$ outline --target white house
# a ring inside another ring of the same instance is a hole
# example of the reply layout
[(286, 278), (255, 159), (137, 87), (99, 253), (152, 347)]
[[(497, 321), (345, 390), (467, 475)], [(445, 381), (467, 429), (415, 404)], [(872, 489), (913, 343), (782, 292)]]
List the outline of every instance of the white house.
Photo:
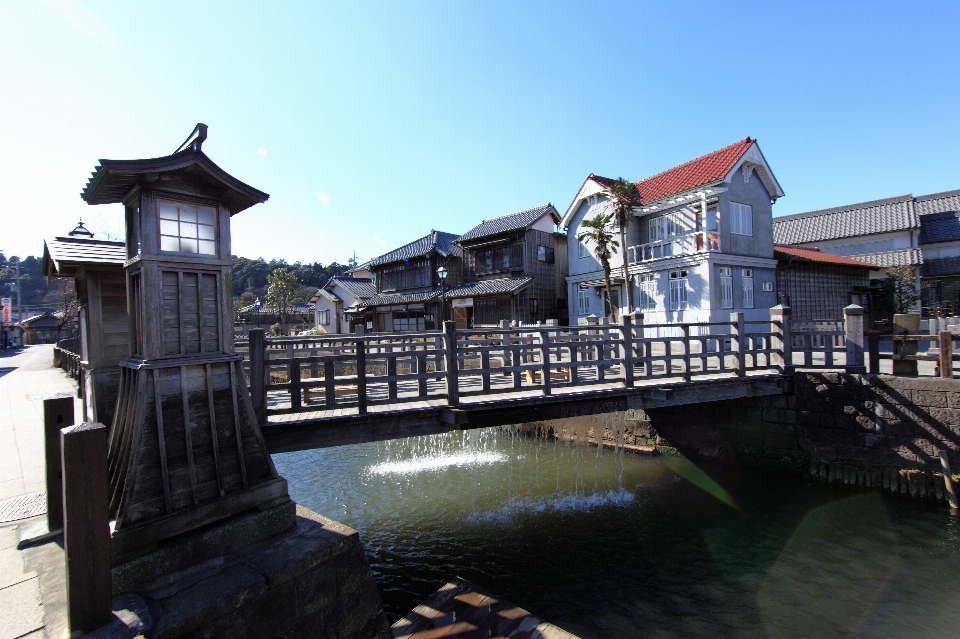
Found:
[(333, 277), (310, 298), (309, 302), (314, 305), (315, 326), (326, 333), (353, 333), (354, 319), (361, 303), (376, 295), (375, 285), (370, 277), (355, 277), (347, 275), (339, 275)]
[[(749, 138), (638, 182), (638, 197), (626, 230), (628, 267), (624, 274), (620, 250), (611, 259), (614, 280), (613, 303), (619, 310), (618, 315), (629, 310), (643, 313), (645, 324), (688, 322), (726, 321), (733, 311), (743, 311), (747, 320), (767, 319), (769, 308), (777, 303), (775, 287), (777, 262), (774, 256), (772, 225), (772, 203), (784, 194), (755, 140)], [(570, 320), (606, 315), (603, 296), (604, 276), (593, 247), (576, 241), (583, 221), (606, 211), (608, 204), (603, 193), (615, 180), (591, 174), (585, 180), (565, 213), (561, 225), (568, 230), (569, 275), (567, 279)], [(626, 309), (626, 285), (632, 286), (635, 309)]]

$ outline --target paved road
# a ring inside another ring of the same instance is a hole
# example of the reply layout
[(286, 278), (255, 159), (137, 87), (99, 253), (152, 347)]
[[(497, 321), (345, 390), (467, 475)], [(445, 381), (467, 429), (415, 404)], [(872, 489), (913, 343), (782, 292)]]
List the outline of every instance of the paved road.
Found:
[[(0, 353), (0, 501), (23, 494), (45, 491), (45, 474), (42, 398), (55, 393), (76, 393), (76, 381), (66, 376), (64, 372), (52, 366), (52, 345), (37, 345)], [(75, 416), (78, 423), (82, 418), (82, 402), (78, 398), (75, 402)]]

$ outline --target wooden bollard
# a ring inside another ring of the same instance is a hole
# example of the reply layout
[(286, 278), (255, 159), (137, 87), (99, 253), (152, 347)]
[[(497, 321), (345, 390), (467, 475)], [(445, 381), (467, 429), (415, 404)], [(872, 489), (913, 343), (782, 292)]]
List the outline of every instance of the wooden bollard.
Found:
[(955, 515), (960, 514), (960, 508), (952, 478), (948, 455), (946, 450), (940, 449), (939, 456), (943, 470), (945, 487), (952, 514)]
[(941, 378), (954, 378), (953, 367), (953, 345), (954, 335), (949, 331), (939, 331), (939, 370)]
[(70, 633), (92, 631), (112, 621), (112, 589), (108, 493), (107, 450), (107, 428), (99, 423), (86, 422), (61, 430), (61, 447), (63, 479), (64, 545), (66, 560), (66, 594)]
[(52, 531), (63, 528), (63, 505), (61, 453), (61, 429), (75, 425), (75, 421), (73, 396), (69, 393), (60, 393), (43, 398), (47, 500), (47, 516), (48, 530)]

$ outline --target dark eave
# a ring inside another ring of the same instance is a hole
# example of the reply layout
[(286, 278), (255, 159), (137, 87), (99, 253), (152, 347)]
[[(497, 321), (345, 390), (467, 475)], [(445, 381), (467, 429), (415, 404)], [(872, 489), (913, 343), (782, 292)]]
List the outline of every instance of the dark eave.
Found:
[(217, 197), (226, 202), (232, 215), (267, 200), (269, 195), (238, 180), (221, 169), (201, 151), (189, 149), (161, 158), (134, 160), (100, 160), (81, 194), (82, 198), (90, 205), (121, 203), (131, 190), (138, 185), (162, 186), (161, 174), (182, 171), (191, 177), (200, 179), (219, 192)]

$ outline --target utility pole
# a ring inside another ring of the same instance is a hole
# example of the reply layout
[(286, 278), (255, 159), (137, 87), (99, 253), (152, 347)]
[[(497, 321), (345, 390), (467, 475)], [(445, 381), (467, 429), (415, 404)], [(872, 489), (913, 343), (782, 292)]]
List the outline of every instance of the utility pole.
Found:
[(21, 307), (21, 300), (22, 292), (21, 294), (20, 271), (20, 265), (21, 259), (17, 256), (16, 269), (16, 282), (17, 304), (17, 319), (18, 323), (22, 322)]

